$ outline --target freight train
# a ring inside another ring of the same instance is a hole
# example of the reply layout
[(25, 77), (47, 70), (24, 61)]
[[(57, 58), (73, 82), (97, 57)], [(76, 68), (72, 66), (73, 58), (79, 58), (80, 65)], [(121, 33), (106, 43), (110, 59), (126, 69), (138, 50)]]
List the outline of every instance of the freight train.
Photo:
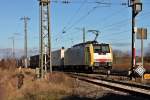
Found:
[[(105, 70), (111, 70), (112, 68), (113, 57), (112, 50), (110, 45), (105, 43), (101, 43), (101, 44), (96, 41), (87, 41), (89, 42), (77, 44), (73, 46), (70, 48), (66, 49), (62, 48), (58, 50), (53, 51), (52, 54), (52, 63), (53, 69), (70, 70), (84, 70), (91, 71), (107, 69)], [(39, 55), (35, 55), (30, 57), (30, 66), (33, 68), (37, 67), (39, 63)]]

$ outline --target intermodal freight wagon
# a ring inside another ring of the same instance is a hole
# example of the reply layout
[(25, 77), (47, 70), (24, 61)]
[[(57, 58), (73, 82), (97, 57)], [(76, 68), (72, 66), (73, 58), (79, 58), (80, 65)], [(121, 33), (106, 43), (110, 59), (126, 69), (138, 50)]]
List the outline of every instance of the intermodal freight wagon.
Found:
[[(77, 44), (75, 45), (70, 48), (66, 49), (62, 48), (63, 49), (53, 51), (52, 54), (52, 63), (53, 69), (57, 68), (61, 69), (84, 70), (89, 70), (91, 71), (103, 69), (110, 70), (112, 69), (112, 65), (113, 59), (112, 50), (110, 45), (105, 43), (99, 43), (95, 41), (87, 41), (89, 42)], [(39, 56), (37, 55), (35, 56), (30, 57), (30, 62), (31, 66), (38, 66), (39, 62)]]

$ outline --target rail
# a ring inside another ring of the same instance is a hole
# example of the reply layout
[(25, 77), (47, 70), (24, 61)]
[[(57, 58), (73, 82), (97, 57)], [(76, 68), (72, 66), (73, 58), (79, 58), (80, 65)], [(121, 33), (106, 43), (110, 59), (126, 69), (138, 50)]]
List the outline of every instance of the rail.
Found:
[(92, 76), (88, 76), (75, 73), (68, 73), (71, 77), (76, 78), (80, 80), (85, 81), (89, 83), (95, 84), (101, 86), (112, 89), (123, 92), (128, 93), (135, 96), (139, 96), (141, 97), (148, 98), (149, 100), (150, 96), (150, 86), (146, 85), (138, 84), (129, 83), (125, 82), (112, 80), (108, 79), (101, 78)]

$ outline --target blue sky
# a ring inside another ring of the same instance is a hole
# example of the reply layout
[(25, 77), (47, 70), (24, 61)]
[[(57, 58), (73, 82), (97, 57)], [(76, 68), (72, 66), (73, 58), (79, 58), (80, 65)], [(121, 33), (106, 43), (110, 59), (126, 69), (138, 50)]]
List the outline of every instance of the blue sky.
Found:
[[(121, 3), (127, 3), (128, 0), (69, 0), (73, 2), (74, 3), (67, 4), (63, 4), (59, 2), (58, 3), (52, 2), (51, 5), (51, 22), (52, 44), (52, 48), (54, 49), (58, 49), (62, 47), (63, 46), (67, 48), (68, 47), (72, 46), (74, 44), (82, 42), (82, 31), (75, 29), (84, 27), (87, 29), (85, 30), (94, 29), (99, 30), (100, 32), (98, 40), (100, 42), (113, 44), (112, 45), (114, 49), (119, 49), (129, 51), (131, 50), (131, 8), (130, 8), (126, 5), (121, 5)], [(39, 4), (37, 0), (1, 0), (0, 3), (0, 10), (1, 14), (0, 19), (0, 36), (1, 34), (0, 41), (0, 48), (11, 48), (12, 46), (12, 41), (7, 38), (12, 37), (14, 33), (20, 33), (20, 35), (15, 35), (16, 40), (15, 41), (15, 48), (18, 49), (23, 49), (24, 45), (23, 35), (24, 37), (23, 28), (23, 21), (20, 20), (21, 17), (26, 16), (30, 17), (32, 19), (29, 21), (28, 30), (28, 45), (30, 49), (37, 48), (38, 48), (39, 42), (38, 43), (39, 35)], [(150, 3), (150, 1), (148, 0), (142, 0), (143, 4), (143, 10), (136, 18), (137, 21), (136, 26), (139, 27), (147, 27), (149, 33), (150, 25), (150, 18), (149, 20), (150, 12), (150, 7), (148, 7)], [(86, 33), (86, 40), (92, 40), (94, 39), (94, 35), (90, 33)], [(98, 1), (111, 3), (111, 5), (107, 5), (92, 3), (85, 3), (88, 2), (96, 2), (94, 1)], [(145, 40), (145, 43), (144, 47), (146, 48), (150, 42), (150, 36), (148, 36), (148, 40)], [(140, 45), (139, 46), (140, 41), (136, 39), (136, 48), (139, 49)], [(66, 33), (62, 34), (62, 32), (65, 26), (67, 28), (65, 29)], [(115, 45), (120, 45), (118, 46)]]

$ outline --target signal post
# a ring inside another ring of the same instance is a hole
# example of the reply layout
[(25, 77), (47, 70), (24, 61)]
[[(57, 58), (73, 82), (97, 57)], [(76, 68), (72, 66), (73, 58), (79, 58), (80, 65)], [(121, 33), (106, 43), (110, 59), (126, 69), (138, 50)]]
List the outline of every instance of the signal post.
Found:
[(140, 0), (128, 0), (128, 6), (132, 8), (132, 57), (131, 64), (131, 68), (129, 72), (130, 79), (132, 80), (132, 79), (134, 72), (134, 68), (136, 64), (136, 56), (135, 41), (135, 19), (136, 17), (139, 13), (140, 12), (142, 11), (142, 4)]

